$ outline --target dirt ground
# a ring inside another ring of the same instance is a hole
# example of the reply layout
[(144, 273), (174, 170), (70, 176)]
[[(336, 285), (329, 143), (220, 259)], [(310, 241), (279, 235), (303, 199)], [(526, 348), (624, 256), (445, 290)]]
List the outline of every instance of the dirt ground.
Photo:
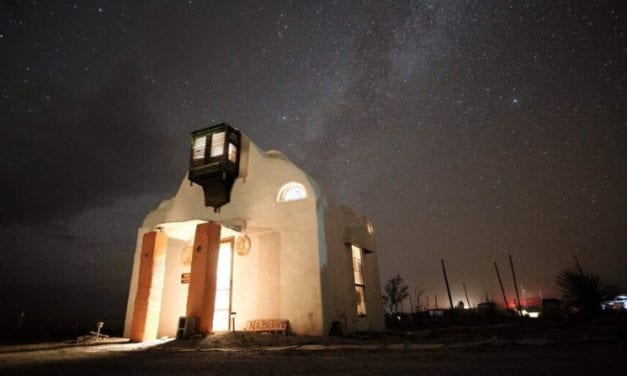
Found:
[(494, 328), (489, 331), (458, 330), (443, 332), (401, 333), (345, 338), (315, 337), (271, 337), (239, 333), (211, 336), (201, 340), (173, 341), (155, 341), (141, 344), (131, 343), (124, 339), (112, 338), (88, 345), (64, 342), (0, 346), (0, 375), (34, 375), (47, 374), (88, 375), (276, 375), (297, 374), (330, 375), (559, 375), (626, 374), (627, 345), (624, 339), (603, 335), (580, 335), (564, 338), (563, 334), (547, 333), (536, 331), (534, 335)]

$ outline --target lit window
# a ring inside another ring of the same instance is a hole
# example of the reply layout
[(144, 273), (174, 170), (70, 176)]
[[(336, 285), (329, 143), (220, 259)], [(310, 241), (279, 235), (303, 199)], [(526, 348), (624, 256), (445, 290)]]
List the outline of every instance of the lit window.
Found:
[(305, 188), (301, 183), (292, 182), (284, 185), (279, 191), (277, 198), (277, 202), (282, 202), (302, 200), (307, 197), (307, 192)]
[(204, 157), (206, 145), (206, 135), (204, 136), (198, 137), (194, 139), (193, 143), (192, 156), (193, 160), (197, 160), (205, 158)]
[(354, 279), (354, 283), (356, 296), (357, 307), (357, 314), (360, 316), (365, 316), (366, 314), (365, 288), (364, 284), (363, 265), (363, 250), (359, 247), (351, 244), (352, 255), (352, 259)]
[(367, 223), (367, 229), (368, 233), (372, 235), (374, 232), (374, 227), (371, 221), (368, 220)]
[(215, 157), (223, 155), (224, 151), (225, 137), (225, 133), (224, 131), (222, 132), (217, 132), (212, 134), (211, 140), (211, 144), (210, 157)]
[(233, 143), (229, 143), (228, 150), (228, 158), (231, 162), (236, 163), (237, 161), (237, 148)]

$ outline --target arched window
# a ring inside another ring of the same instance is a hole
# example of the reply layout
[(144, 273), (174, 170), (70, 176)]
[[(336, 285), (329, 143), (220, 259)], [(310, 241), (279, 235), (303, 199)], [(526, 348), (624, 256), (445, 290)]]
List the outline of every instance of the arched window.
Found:
[(302, 184), (295, 182), (291, 182), (282, 186), (279, 191), (277, 197), (276, 202), (284, 202), (302, 200), (307, 197), (307, 193), (306, 188)]

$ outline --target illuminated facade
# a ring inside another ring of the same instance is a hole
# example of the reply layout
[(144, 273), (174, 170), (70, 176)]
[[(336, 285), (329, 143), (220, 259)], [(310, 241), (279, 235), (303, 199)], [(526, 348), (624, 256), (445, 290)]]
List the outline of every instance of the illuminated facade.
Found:
[(315, 181), (277, 151), (263, 152), (243, 134), (224, 124), (192, 133), (189, 172), (174, 197), (161, 203), (157, 209), (149, 213), (139, 231), (125, 321), (125, 336), (138, 341), (181, 335), (182, 329), (203, 333), (245, 329), (248, 323), (264, 320), (288, 320), (290, 333), (308, 335), (326, 335), (335, 321), (349, 331), (384, 330), (384, 320), (379, 279), (374, 228), (368, 219), (345, 207), (335, 205), (327, 199)]

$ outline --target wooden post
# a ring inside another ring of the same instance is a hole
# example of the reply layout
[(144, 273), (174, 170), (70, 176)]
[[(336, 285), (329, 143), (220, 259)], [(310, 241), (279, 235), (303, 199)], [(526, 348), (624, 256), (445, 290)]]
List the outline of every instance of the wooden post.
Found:
[(499, 282), (503, 297), (506, 311), (508, 310), (508, 307), (507, 300), (503, 285), (501, 278), (496, 261), (495, 260), (494, 264), (497, 276)]
[(165, 271), (165, 262), (168, 238), (165, 234), (159, 231), (152, 231), (143, 235), (138, 276), (138, 282), (136, 295), (134, 304), (133, 315), (130, 333), (130, 339), (134, 341), (143, 341), (157, 338)]
[(512, 258), (510, 253), (509, 258), (514, 283), (517, 300), (517, 306), (519, 314), (521, 314), (522, 310), (520, 299), (516, 277), (513, 263)]
[(217, 265), (220, 241), (220, 234), (221, 226), (216, 223), (204, 223), (197, 226), (194, 240), (190, 278), (190, 282), (188, 288), (188, 295), (186, 315), (196, 317), (199, 332), (206, 334), (212, 332), (216, 290)]
[(442, 269), (446, 285), (448, 296), (450, 304), (450, 309), (453, 310), (454, 310), (454, 308), (451, 294), (448, 280), (444, 263), (443, 259), (441, 259), (441, 261)]

